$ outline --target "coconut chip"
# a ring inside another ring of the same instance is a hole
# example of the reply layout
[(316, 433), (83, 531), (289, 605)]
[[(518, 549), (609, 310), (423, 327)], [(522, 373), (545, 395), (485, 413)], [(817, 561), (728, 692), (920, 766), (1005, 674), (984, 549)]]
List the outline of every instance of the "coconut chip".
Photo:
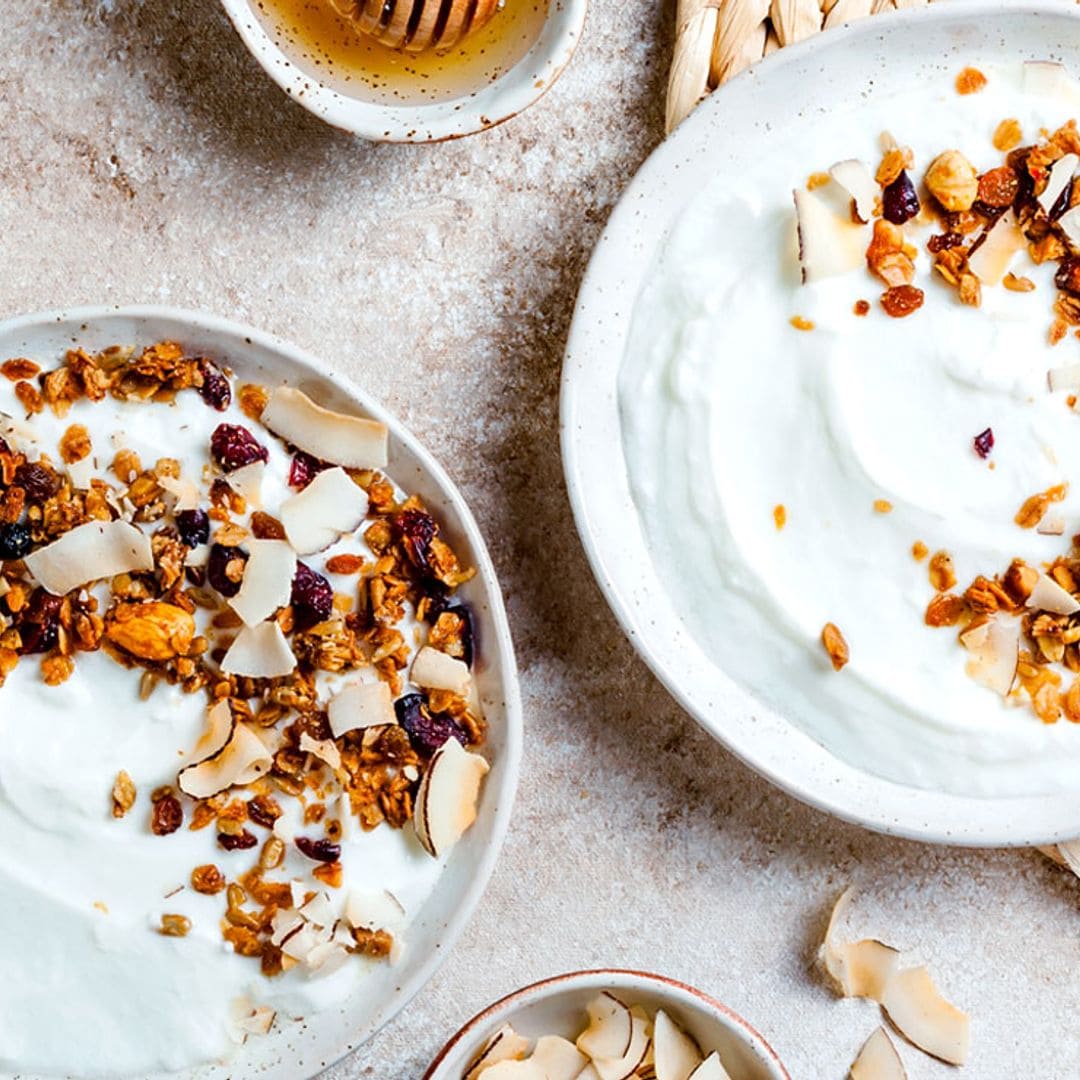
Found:
[(321, 471), (301, 492), (284, 501), (280, 508), (280, 518), (289, 541), (299, 554), (304, 555), (321, 551), (333, 544), (341, 535), (355, 531), (365, 518), (368, 508), (368, 496), (341, 467)]
[(1080, 611), (1080, 603), (1066, 590), (1047, 574), (1040, 574), (1027, 601), (1027, 606), (1032, 609), (1047, 611), (1055, 614), (1070, 615)]
[(1015, 679), (1018, 664), (1021, 633), (1021, 620), (998, 612), (981, 621), (974, 623), (960, 634), (960, 641), (971, 655), (967, 665), (967, 672), (976, 681), (1004, 697), (1008, 695)]
[(1046, 213), (1050, 213), (1057, 201), (1071, 181), (1080, 162), (1080, 157), (1073, 153), (1068, 153), (1052, 164), (1045, 189), (1037, 198), (1039, 204)]
[(153, 570), (154, 566), (150, 537), (135, 526), (123, 521), (100, 522), (92, 521), (72, 529), (50, 544), (27, 555), (24, 560), (28, 569), (48, 592), (61, 596), (78, 587), (99, 579), (110, 578), (124, 573)]
[(210, 798), (235, 785), (248, 784), (268, 773), (274, 761), (262, 740), (251, 730), (236, 720), (227, 701), (220, 701), (208, 713), (208, 730), (196, 746), (195, 753), (202, 755), (196, 761), (180, 770), (177, 777), (177, 784), (181, 791), (195, 798)]
[(347, 685), (328, 703), (328, 719), (333, 736), (337, 738), (352, 730), (374, 727), (383, 727), (396, 724), (392, 693), (387, 683), (380, 681), (369, 683), (355, 683)]
[(462, 696), (468, 692), (471, 676), (468, 666), (462, 661), (429, 646), (424, 646), (417, 654), (413, 662), (410, 674), (410, 678), (416, 685), (426, 689), (443, 690)]
[(835, 164), (828, 170), (831, 176), (850, 196), (854, 216), (864, 224), (872, 219), (876, 202), (880, 189), (873, 175), (865, 163), (856, 159), (849, 159)]
[(200, 505), (200, 493), (198, 488), (193, 482), (172, 476), (164, 475), (157, 478), (158, 485), (174, 498), (173, 511), (178, 512), (198, 509)]
[(262, 422), (272, 431), (291, 444), (321, 460), (352, 468), (384, 468), (387, 463), (387, 427), (380, 422), (335, 412), (318, 405), (299, 389), (279, 386), (273, 391), (261, 416)]
[(228, 603), (248, 627), (257, 625), (275, 613), (277, 609), (289, 603), (293, 581), (296, 571), (296, 555), (289, 544), (280, 540), (251, 540), (246, 545), (249, 553), (239, 591)]
[(334, 742), (330, 740), (317, 740), (305, 731), (301, 736), (299, 747), (302, 752), (310, 753), (336, 771), (340, 769), (342, 764), (341, 754)]
[(221, 669), (225, 674), (239, 675), (257, 678), (273, 678), (290, 674), (295, 669), (297, 662), (296, 657), (277, 622), (270, 621), (243, 628), (238, 634), (222, 660)]

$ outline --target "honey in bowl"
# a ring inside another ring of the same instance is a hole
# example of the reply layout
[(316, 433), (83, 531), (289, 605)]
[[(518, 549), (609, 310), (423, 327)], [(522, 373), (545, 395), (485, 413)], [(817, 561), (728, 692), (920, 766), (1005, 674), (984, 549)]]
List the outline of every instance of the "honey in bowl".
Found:
[(360, 30), (355, 23), (338, 12), (333, 0), (252, 0), (253, 8), (282, 51), (314, 80), (344, 95), (383, 104), (411, 104), (444, 101), (467, 95), (498, 79), (526, 54), (539, 36), (547, 14), (548, 0), (507, 0), (484, 25), (474, 29), (448, 50), (430, 49), (419, 53), (392, 48)]

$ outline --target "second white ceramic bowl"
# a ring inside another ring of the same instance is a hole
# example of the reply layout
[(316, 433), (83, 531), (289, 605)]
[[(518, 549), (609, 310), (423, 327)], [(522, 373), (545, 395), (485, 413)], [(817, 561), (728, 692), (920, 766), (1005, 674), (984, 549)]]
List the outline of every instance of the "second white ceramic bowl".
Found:
[(299, 55), (282, 47), (253, 9), (254, 0), (222, 0), (223, 7), (250, 52), (274, 82), (304, 107), (328, 123), (374, 141), (422, 143), (453, 139), (485, 130), (512, 118), (542, 96), (556, 81), (572, 57), (582, 33), (588, 0), (551, 0), (541, 33), (526, 54), (499, 78), (449, 100), (395, 104), (388, 104), (367, 95), (360, 85), (348, 93), (321, 82), (317, 67), (305, 64)]
[(629, 1006), (640, 1004), (652, 1013), (661, 1008), (707, 1052), (717, 1051), (733, 1080), (791, 1080), (788, 1072), (763, 1037), (731, 1009), (691, 986), (663, 976), (621, 969), (601, 969), (564, 974), (538, 982), (512, 993), (484, 1010), (463, 1026), (444, 1047), (426, 1073), (423, 1080), (460, 1080), (496, 1030), (508, 1022), (521, 1034), (532, 1037), (555, 1033), (573, 1041), (585, 1026), (586, 1006), (599, 992), (609, 990)]
[(902, 107), (904, 87), (928, 78), (950, 78), (962, 67), (1056, 58), (1080, 72), (1080, 21), (1075, 4), (954, 2), (864, 19), (781, 50), (713, 93), (647, 161), (621, 199), (601, 237), (580, 292), (564, 363), (561, 419), (564, 468), (577, 525), (598, 582), (631, 642), (684, 708), (707, 730), (757, 771), (808, 804), (873, 829), (937, 843), (982, 846), (1029, 846), (1080, 836), (1080, 790), (991, 799), (911, 788), (850, 766), (751, 693), (728, 671), (708, 657), (689, 631), (654, 568), (627, 479), (617, 385), (636, 299), (669, 228), (710, 175), (739, 167), (739, 157), (765, 140), (782, 138), (786, 124), (808, 122), (846, 96), (882, 96)]

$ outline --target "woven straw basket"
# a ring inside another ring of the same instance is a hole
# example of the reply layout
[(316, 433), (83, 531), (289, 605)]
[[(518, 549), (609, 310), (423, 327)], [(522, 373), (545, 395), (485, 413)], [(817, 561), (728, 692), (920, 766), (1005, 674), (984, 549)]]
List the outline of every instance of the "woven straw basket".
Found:
[(774, 50), (801, 40), (821, 31), (860, 18), (899, 8), (924, 6), (931, 0), (678, 0), (676, 40), (667, 96), (666, 129), (670, 133), (710, 91)]

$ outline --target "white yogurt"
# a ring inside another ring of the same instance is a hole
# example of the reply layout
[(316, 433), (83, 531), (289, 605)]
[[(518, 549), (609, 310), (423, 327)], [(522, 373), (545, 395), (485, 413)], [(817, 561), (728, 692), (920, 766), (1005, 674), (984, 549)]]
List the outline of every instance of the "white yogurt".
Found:
[[(1002, 162), (990, 139), (1002, 118), (1018, 117), (1028, 143), (1077, 112), (1021, 91), (1020, 70), (993, 70), (984, 92), (961, 98), (947, 78), (888, 100), (838, 102), (834, 110), (776, 132), (740, 176), (717, 176), (683, 214), (668, 238), (638, 301), (619, 383), (630, 482), (657, 568), (693, 633), (717, 664), (847, 762), (891, 779), (937, 790), (995, 796), (1044, 793), (1075, 788), (1080, 769), (1080, 726), (1063, 721), (1047, 727), (1027, 708), (1015, 708), (969, 679), (955, 630), (926, 628), (922, 619), (931, 593), (926, 566), (911, 557), (915, 540), (952, 552), (961, 588), (978, 573), (1001, 573), (1016, 555), (1037, 564), (1064, 553), (1080, 525), (1080, 418), (1046, 385), (1047, 369), (1079, 361), (1076, 338), (1049, 347), (1053, 266), (1037, 268), (1022, 254), (1013, 267), (1038, 282), (1033, 294), (986, 287), (981, 310), (963, 307), (931, 272), (922, 233), (916, 283), (926, 291), (925, 308), (905, 319), (889, 319), (876, 303), (884, 287), (864, 269), (806, 286), (799, 285), (791, 189), (834, 162), (856, 156), (876, 168), (882, 130), (914, 148), (917, 177), (943, 149), (960, 148), (980, 171)], [(1064, 503), (1065, 537), (1041, 536), (1012, 522), (1025, 498), (1060, 482), (1074, 482)], [(834, 675), (818, 637), (827, 620), (839, 625), (851, 648), (851, 662)], [(991, 468), (973, 452), (972, 437), (991, 426), (996, 439)], [(788, 323), (796, 314), (816, 323), (814, 331), (800, 332)], [(777, 503), (787, 508), (787, 526), (778, 532), (772, 514)], [(860, 297), (874, 305), (865, 319), (852, 314)], [(892, 513), (874, 513), (879, 498), (893, 503)]]
[[(0, 1073), (116, 1078), (222, 1060), (237, 1051), (227, 1027), (231, 1004), (241, 997), (276, 1008), (281, 1024), (336, 1005), (348, 997), (371, 964), (358, 958), (328, 977), (308, 977), (299, 968), (271, 980), (260, 975), (258, 961), (234, 955), (221, 936), (224, 897), (199, 895), (190, 888), (189, 874), (197, 864), (215, 863), (231, 881), (254, 864), (259, 849), (226, 853), (216, 844), (214, 827), (159, 837), (149, 832), (150, 791), (170, 783), (205, 727), (206, 697), (161, 684), (146, 702), (139, 699), (140, 670), (126, 670), (101, 653), (77, 654), (73, 677), (57, 688), (42, 683), (38, 657), (24, 657), (0, 692)], [(41, 448), (57, 460), (57, 439), (72, 422), (88, 426), (100, 467), (108, 467), (117, 444), (132, 448), (148, 467), (161, 455), (179, 458), (184, 478), (201, 478), (212, 429), (223, 420), (245, 424), (271, 452), (262, 495), (271, 513), (286, 495), (289, 458), (279, 443), (233, 408), (225, 416), (207, 408), (194, 393), (183, 393), (172, 407), (79, 402), (62, 421), (45, 412), (32, 421)], [(338, 914), (350, 887), (390, 889), (409, 912), (416, 912), (435, 886), (443, 865), (422, 850), (412, 829), (362, 831), (355, 820), (342, 842), (343, 886), (329, 891)], [(137, 804), (122, 821), (112, 817), (110, 791), (119, 769), (129, 772), (139, 791)], [(302, 878), (310, 888), (324, 888), (309, 875), (313, 865), (289, 845), (286, 863), (273, 879)], [(194, 924), (187, 938), (166, 938), (155, 931), (164, 912), (186, 915)], [(333, 553), (366, 549), (353, 537), (306, 561), (319, 571)], [(320, 834), (302, 825), (296, 799), (278, 799), (299, 833)], [(0, 385), (0, 410), (21, 417), (10, 383)], [(354, 579), (334, 579), (338, 588), (355, 587)], [(55, 357), (38, 357), (44, 366), (54, 366)]]

